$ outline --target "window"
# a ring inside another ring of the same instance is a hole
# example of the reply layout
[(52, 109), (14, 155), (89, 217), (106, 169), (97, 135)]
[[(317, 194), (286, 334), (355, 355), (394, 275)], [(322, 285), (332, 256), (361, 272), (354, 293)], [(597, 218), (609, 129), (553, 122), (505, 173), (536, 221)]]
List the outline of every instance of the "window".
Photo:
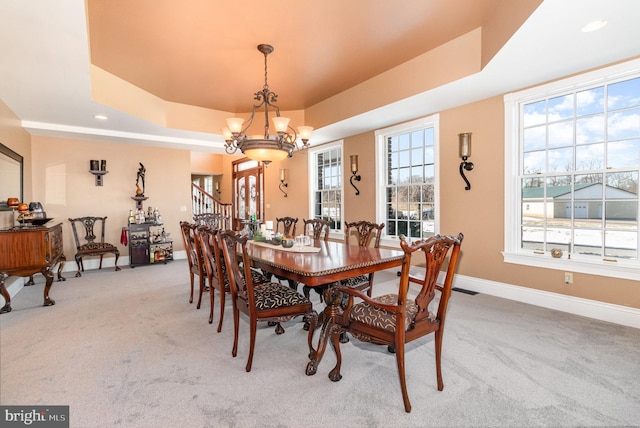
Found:
[(330, 227), (332, 232), (340, 232), (342, 228), (343, 211), (342, 190), (342, 141), (322, 146), (318, 149), (309, 149), (309, 169), (312, 173), (310, 180), (311, 194), (310, 209), (310, 217), (315, 218), (321, 218), (330, 222)]
[[(387, 238), (397, 239), (401, 234), (417, 240), (437, 234), (439, 227), (438, 217), (439, 207), (438, 201), (439, 195), (437, 158), (438, 140), (438, 114), (426, 118), (376, 131), (378, 168), (381, 173), (378, 174), (377, 211), (378, 222), (384, 222), (386, 226), (384, 232)], [(392, 242), (385, 242), (388, 246)]]
[(506, 96), (505, 101), (506, 126), (505, 261), (596, 274), (637, 279), (640, 269), (638, 246), (639, 239), (638, 214), (639, 210), (638, 183), (640, 172), (640, 61), (634, 61)]

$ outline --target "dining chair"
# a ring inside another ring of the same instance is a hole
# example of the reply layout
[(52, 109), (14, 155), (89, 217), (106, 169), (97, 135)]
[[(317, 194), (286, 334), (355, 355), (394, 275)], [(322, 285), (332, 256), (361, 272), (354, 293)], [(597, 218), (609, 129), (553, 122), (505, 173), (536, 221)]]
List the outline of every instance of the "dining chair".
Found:
[(323, 239), (324, 241), (328, 241), (329, 234), (330, 230), (330, 222), (326, 220), (318, 218), (312, 219), (303, 219), (304, 227), (304, 234), (308, 234), (313, 239)]
[[(101, 269), (104, 255), (110, 253), (115, 254), (115, 271), (122, 270), (118, 266), (118, 261), (120, 253), (118, 249), (115, 245), (105, 242), (105, 226), (107, 217), (84, 216), (86, 217), (72, 218), (68, 219), (71, 223), (76, 249), (75, 259), (77, 266), (77, 270), (76, 277), (80, 277), (82, 272), (84, 272), (83, 258), (89, 256), (100, 256), (99, 269)], [(97, 236), (94, 229), (98, 231)], [(95, 229), (97, 225), (100, 229)]]
[[(348, 299), (341, 314), (337, 315), (331, 322), (330, 329), (331, 341), (336, 355), (337, 363), (328, 376), (333, 381), (339, 381), (342, 377), (340, 373), (342, 358), (340, 348), (340, 336), (345, 333), (349, 333), (358, 340), (378, 344), (388, 345), (389, 351), (395, 353), (401, 389), (406, 413), (411, 411), (411, 404), (408, 397), (405, 375), (405, 344), (434, 332), (435, 359), (438, 391), (444, 390), (441, 369), (442, 342), (448, 303), (463, 237), (461, 232), (458, 236), (445, 236), (437, 235), (408, 245), (403, 236), (400, 245), (404, 253), (402, 268), (397, 294), (388, 294), (371, 298), (361, 291), (347, 286), (340, 286), (329, 289), (331, 304), (343, 306), (343, 296), (347, 295)], [(415, 252), (424, 254), (426, 263), (424, 276), (410, 276), (412, 256)], [(437, 284), (438, 276), (449, 254), (449, 259), (445, 277), (442, 285)], [(415, 298), (408, 298), (409, 284), (417, 284), (421, 288)], [(434, 302), (435, 294), (439, 294), (436, 313), (429, 311), (429, 304)], [(355, 297), (363, 300), (354, 305)]]
[(246, 367), (247, 372), (251, 371), (255, 342), (258, 321), (268, 321), (277, 322), (276, 334), (281, 334), (285, 331), (279, 323), (291, 320), (299, 316), (305, 317), (309, 323), (307, 339), (310, 354), (315, 353), (312, 343), (313, 335), (317, 322), (318, 316), (310, 301), (296, 291), (278, 282), (271, 282), (259, 284), (254, 284), (250, 271), (251, 262), (246, 247), (247, 237), (239, 235), (232, 231), (228, 231), (218, 234), (228, 272), (233, 304), (234, 330), (234, 342), (231, 356), (236, 357), (237, 353), (240, 311), (249, 317), (250, 335), (250, 346), (248, 359)]
[[(382, 231), (386, 224), (382, 223), (378, 224), (367, 221), (345, 222), (345, 244), (350, 244), (353, 234), (357, 239), (357, 244), (361, 247), (369, 247), (373, 238), (373, 248), (379, 248)], [(371, 296), (374, 277), (374, 273), (360, 275), (341, 281), (340, 285), (356, 288), (362, 291), (367, 290), (367, 295)]]
[(189, 303), (193, 302), (195, 276), (198, 276), (199, 286), (199, 296), (197, 305), (197, 309), (199, 309), (201, 305), (202, 294), (205, 290), (205, 276), (206, 274), (203, 262), (201, 248), (197, 241), (197, 237), (195, 231), (196, 225), (185, 221), (181, 221), (180, 226), (186, 252), (190, 278), (190, 294)]
[(225, 223), (225, 219), (221, 215), (217, 213), (203, 213), (199, 214), (195, 214), (193, 217), (195, 224), (199, 226), (205, 225), (213, 229), (226, 229)]
[[(330, 229), (330, 222), (319, 218), (315, 218), (313, 219), (303, 219), (304, 227), (303, 232), (313, 239), (321, 239), (326, 242), (328, 240)], [(321, 303), (323, 300), (323, 293), (327, 286), (315, 287), (310, 287), (305, 285), (303, 288), (303, 293), (306, 298), (310, 298), (310, 291), (312, 289), (319, 294)]]
[[(276, 233), (282, 233), (283, 236), (292, 238), (296, 236), (296, 229), (298, 218), (288, 217), (282, 217), (280, 218), (276, 217)], [(266, 272), (262, 273), (271, 278), (274, 277), (280, 281), (285, 280), (288, 282), (290, 288), (297, 290), (298, 283), (294, 280), (288, 279), (278, 275)], [(279, 230), (282, 225), (282, 231)]]
[[(287, 217), (282, 217), (280, 218), (276, 217), (276, 228), (275, 233), (281, 233), (287, 237), (295, 237), (296, 233), (296, 226), (299, 218)], [(282, 231), (280, 231), (280, 226), (282, 226)]]
[(225, 301), (226, 294), (230, 292), (229, 282), (226, 273), (226, 269), (223, 271), (223, 256), (219, 246), (217, 236), (220, 230), (204, 225), (196, 227), (195, 232), (198, 237), (197, 241), (199, 242), (203, 259), (207, 281), (209, 285), (210, 303), (210, 309), (209, 324), (213, 323), (215, 296), (215, 289), (219, 292), (220, 307), (219, 324), (218, 322), (217, 332), (221, 331), (224, 315)]

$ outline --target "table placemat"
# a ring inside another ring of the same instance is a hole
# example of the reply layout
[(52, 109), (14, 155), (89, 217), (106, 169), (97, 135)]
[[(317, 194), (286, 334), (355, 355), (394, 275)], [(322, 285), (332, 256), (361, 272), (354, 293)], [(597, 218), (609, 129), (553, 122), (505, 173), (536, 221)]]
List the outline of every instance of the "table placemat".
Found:
[(267, 242), (255, 241), (248, 241), (254, 245), (284, 251), (288, 252), (307, 253), (317, 253), (321, 251), (321, 248), (312, 246), (306, 246), (300, 247), (294, 246), (290, 248), (286, 248), (281, 245), (275, 245)]

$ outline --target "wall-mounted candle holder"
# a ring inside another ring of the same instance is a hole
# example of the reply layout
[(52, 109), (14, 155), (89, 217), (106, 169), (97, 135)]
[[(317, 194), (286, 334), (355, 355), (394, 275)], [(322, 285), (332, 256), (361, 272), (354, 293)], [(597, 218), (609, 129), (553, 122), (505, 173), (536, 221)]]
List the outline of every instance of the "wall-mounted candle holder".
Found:
[(285, 182), (286, 178), (286, 169), (280, 169), (280, 180), (279, 189), (284, 195), (284, 197), (287, 197), (287, 194), (283, 188), (283, 187), (286, 188), (288, 187), (288, 183)]
[(360, 193), (358, 188), (354, 185), (353, 181), (361, 181), (361, 176), (357, 174), (358, 172), (358, 155), (350, 155), (350, 159), (351, 169), (352, 174), (350, 178), (350, 184), (353, 186), (356, 191), (355, 195), (359, 195)]
[(464, 171), (470, 171), (474, 168), (474, 164), (470, 162), (467, 162), (467, 160), (471, 155), (471, 133), (458, 133), (459, 141), (459, 156), (462, 160), (459, 168), (459, 172), (466, 184), (465, 190), (471, 190), (471, 185), (469, 181), (465, 176)]

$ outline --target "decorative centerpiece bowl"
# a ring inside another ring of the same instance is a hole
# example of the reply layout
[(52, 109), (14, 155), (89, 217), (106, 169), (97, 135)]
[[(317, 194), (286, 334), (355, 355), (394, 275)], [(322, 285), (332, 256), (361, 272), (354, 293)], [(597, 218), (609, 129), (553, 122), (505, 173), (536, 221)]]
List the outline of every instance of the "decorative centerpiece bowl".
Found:
[(294, 245), (294, 240), (292, 239), (283, 239), (281, 245), (285, 248), (292, 248)]

